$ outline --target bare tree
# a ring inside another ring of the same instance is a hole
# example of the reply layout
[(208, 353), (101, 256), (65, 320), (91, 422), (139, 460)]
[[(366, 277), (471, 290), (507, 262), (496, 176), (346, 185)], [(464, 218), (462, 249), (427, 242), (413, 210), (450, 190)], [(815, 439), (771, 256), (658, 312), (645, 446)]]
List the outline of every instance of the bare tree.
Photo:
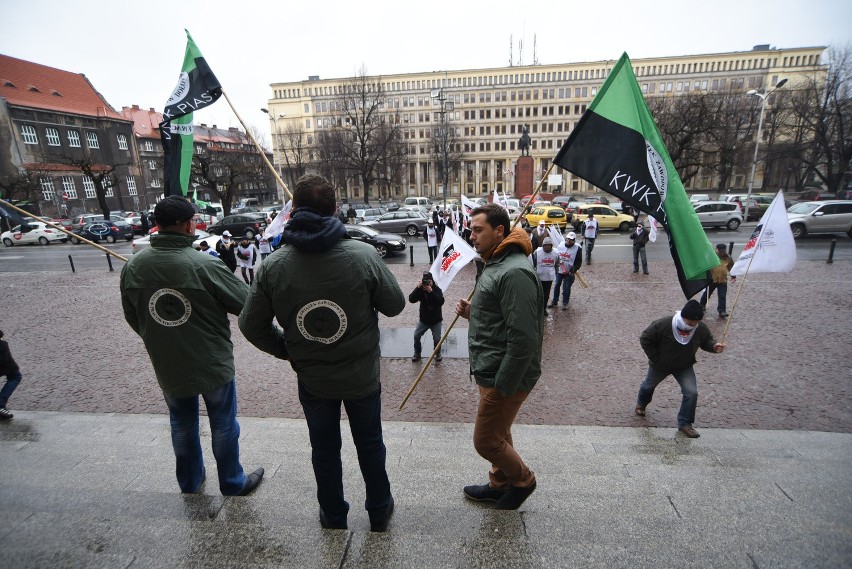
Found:
[(750, 150), (754, 148), (755, 131), (758, 123), (759, 101), (757, 106), (739, 87), (732, 87), (725, 92), (708, 97), (710, 127), (707, 131), (708, 151), (705, 155), (705, 167), (716, 171), (720, 180), (719, 189), (724, 192), (729, 186), (734, 170), (745, 171), (749, 162)]
[(309, 136), (302, 126), (301, 122), (288, 122), (283, 130), (276, 132), (277, 146), (286, 166), (286, 180), (289, 184), (290, 188), (294, 188), (296, 181), (306, 172), (306, 168), (310, 160), (310, 153)]
[[(106, 200), (107, 192), (112, 188), (118, 188), (117, 179), (115, 173), (120, 168), (132, 166), (132, 161), (107, 164), (99, 162), (91, 151), (87, 148), (80, 152), (74, 152), (63, 149), (50, 150), (43, 155), (43, 162), (47, 163), (51, 162), (59, 164), (80, 172), (93, 183), (97, 201), (104, 218), (109, 219), (111, 210)], [(118, 200), (120, 210), (126, 209), (123, 202), (123, 197), (120, 191), (116, 191), (115, 196)]]
[(369, 77), (363, 67), (354, 78), (344, 83), (341, 93), (332, 103), (331, 113), (333, 124), (319, 132), (317, 139), (317, 152), (318, 170), (334, 170), (333, 178), (352, 178), (363, 188), (365, 201), (369, 203), (371, 188), (388, 184), (380, 182), (388, 179), (392, 164), (406, 149), (402, 143), (400, 113), (389, 107), (380, 77)]
[(43, 172), (35, 169), (25, 168), (13, 174), (0, 176), (0, 199), (8, 201), (30, 201), (37, 202), (40, 188), (39, 178)]
[(194, 154), (191, 171), (191, 181), (201, 187), (206, 189), (215, 195), (222, 205), (224, 215), (229, 215), (233, 206), (236, 201), (237, 193), (242, 185), (259, 185), (265, 182), (265, 171), (266, 167), (256, 149), (231, 149), (214, 146), (205, 148), (203, 152)]
[(462, 151), (462, 145), (459, 139), (457, 128), (447, 123), (443, 125), (439, 124), (433, 127), (432, 142), (432, 149), (436, 157), (438, 175), (447, 192), (451, 174), (455, 174), (453, 178), (458, 179), (458, 173), (467, 155)]
[(706, 150), (708, 134), (712, 127), (711, 103), (706, 94), (698, 92), (678, 97), (653, 97), (648, 100), (648, 105), (675, 167), (685, 185), (700, 172), (701, 167), (707, 163)]
[(816, 68), (812, 77), (796, 89), (791, 98), (794, 133), (798, 129), (803, 133), (802, 144), (797, 150), (798, 158), (809, 173), (813, 173), (830, 191), (840, 191), (852, 166), (852, 69), (852, 49), (848, 48), (832, 48), (829, 52), (828, 69), (824, 77)]

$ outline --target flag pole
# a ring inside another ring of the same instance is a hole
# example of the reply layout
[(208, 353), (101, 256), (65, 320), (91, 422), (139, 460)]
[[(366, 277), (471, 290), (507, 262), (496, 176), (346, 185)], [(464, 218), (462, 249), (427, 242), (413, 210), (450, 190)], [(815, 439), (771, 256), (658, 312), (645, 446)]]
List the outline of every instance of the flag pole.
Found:
[(265, 152), (254, 137), (248, 128), (223, 88), (221, 92), (232, 109), (237, 118), (243, 127), (248, 137), (253, 143), (276, 180), (281, 186), (289, 197), (292, 200), (292, 195), (287, 186), (280, 177), (278, 173), (273, 165), (266, 156)]
[(8, 207), (28, 217), (34, 217), (43, 223), (68, 235), (73, 238), (92, 246), (105, 252), (105, 253), (125, 262), (129, 259), (81, 236), (67, 230), (60, 226), (32, 213), (17, 207), (7, 201), (0, 199), (0, 204)]
[[(438, 353), (453, 327), (459, 319), (460, 315), (456, 314), (456, 316), (447, 328), (442, 337), (435, 347), (432, 353), (424, 365), (416, 379), (406, 394), (397, 410), (402, 410), (410, 397), (422, 379), (426, 371)], [(544, 182), (547, 178), (555, 163), (551, 162), (550, 166), (545, 174), (541, 179), (533, 194), (532, 194), (528, 203), (532, 203), (536, 196), (539, 194)], [(511, 226), (510, 231), (514, 229), (520, 221), (521, 214), (515, 220)], [(467, 297), (467, 301), (470, 302), (475, 292), (475, 285)]]
[[(758, 250), (756, 249), (750, 260), (745, 272), (742, 276), (742, 280), (739, 285), (736, 297), (728, 317), (721, 341), (721, 343), (724, 343), (727, 336), (731, 321), (742, 291), (752, 263), (757, 255)], [(709, 294), (707, 300), (709, 304)]]

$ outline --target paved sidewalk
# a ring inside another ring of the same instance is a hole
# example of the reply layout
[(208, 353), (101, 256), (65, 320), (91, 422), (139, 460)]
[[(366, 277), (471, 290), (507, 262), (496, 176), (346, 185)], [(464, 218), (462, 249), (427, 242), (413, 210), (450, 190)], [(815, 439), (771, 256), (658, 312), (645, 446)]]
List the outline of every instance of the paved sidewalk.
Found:
[[(672, 429), (524, 426), (515, 429), (515, 442), (537, 475), (538, 489), (518, 512), (501, 512), (463, 499), (461, 486), (486, 481), (486, 465), (472, 450), (470, 424), (385, 423), (389, 470), (397, 507), (388, 534), (372, 534), (363, 506), (364, 490), (350, 436), (343, 437), (345, 489), (351, 506), (348, 532), (320, 529), (307, 433), (303, 420), (242, 418), (242, 458), (247, 470), (264, 465), (268, 474), (256, 493), (245, 498), (222, 498), (211, 475), (202, 495), (182, 496), (177, 491), (167, 418), (161, 415), (18, 412), (12, 421), (0, 423), (0, 566), (12, 568), (249, 568), (306, 568), (463, 567), (467, 568), (662, 567), (820, 568), (852, 566), (852, 435), (834, 433), (705, 429), (696, 441), (675, 436)], [(209, 475), (214, 472), (207, 426), (202, 435)]]

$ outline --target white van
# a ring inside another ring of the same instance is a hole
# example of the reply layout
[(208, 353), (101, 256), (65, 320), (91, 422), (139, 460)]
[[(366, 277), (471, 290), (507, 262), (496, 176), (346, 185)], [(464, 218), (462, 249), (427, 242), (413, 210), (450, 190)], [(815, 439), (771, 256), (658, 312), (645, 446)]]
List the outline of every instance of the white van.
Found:
[(422, 197), (409, 197), (405, 199), (404, 204), (406, 206), (422, 206), (431, 209), (433, 205), (432, 201), (429, 198), (420, 196)]

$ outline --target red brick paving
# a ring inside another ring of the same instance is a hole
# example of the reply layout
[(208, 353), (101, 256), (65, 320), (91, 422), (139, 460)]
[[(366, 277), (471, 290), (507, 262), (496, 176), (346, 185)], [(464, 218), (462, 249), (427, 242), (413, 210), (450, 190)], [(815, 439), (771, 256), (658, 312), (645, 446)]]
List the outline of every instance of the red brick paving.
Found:
[[(852, 373), (850, 365), (852, 318), (852, 265), (843, 262), (832, 264), (800, 261), (792, 274), (750, 274), (733, 318), (725, 354), (699, 353), (696, 367), (700, 391), (696, 427), (787, 429), (852, 432)], [(10, 409), (137, 413), (166, 412), (142, 343), (123, 320), (118, 291), (118, 273), (87, 271), (78, 273), (8, 273), (0, 303), (3, 328), (25, 378), (9, 403)], [(636, 392), (647, 366), (637, 338), (647, 324), (680, 308), (684, 302), (670, 264), (651, 263), (649, 276), (631, 274), (630, 263), (585, 266), (582, 273), (591, 288), (574, 285), (570, 310), (551, 312), (547, 319), (542, 378), (518, 416), (521, 423), (621, 426), (674, 426), (681, 395), (671, 377), (661, 384), (644, 420), (632, 415)], [(467, 360), (449, 359), (430, 369), (403, 411), (396, 409), (421, 368), (405, 358), (387, 358), (382, 361), (384, 417), (390, 421), (472, 422), (477, 400), (475, 384), (469, 381)], [(240, 414), (246, 416), (302, 417), (291, 366), (255, 350), (232, 323), (238, 374)], [(444, 314), (447, 322), (452, 321), (454, 300), (467, 295), (474, 280), (470, 267), (449, 288)], [(406, 296), (422, 273), (424, 266), (392, 265)], [(414, 327), (418, 308), (410, 303), (398, 318), (380, 318), (381, 327)], [(715, 318), (715, 295), (706, 320), (719, 339), (725, 323)], [(735, 286), (729, 290), (729, 310), (737, 294)]]

